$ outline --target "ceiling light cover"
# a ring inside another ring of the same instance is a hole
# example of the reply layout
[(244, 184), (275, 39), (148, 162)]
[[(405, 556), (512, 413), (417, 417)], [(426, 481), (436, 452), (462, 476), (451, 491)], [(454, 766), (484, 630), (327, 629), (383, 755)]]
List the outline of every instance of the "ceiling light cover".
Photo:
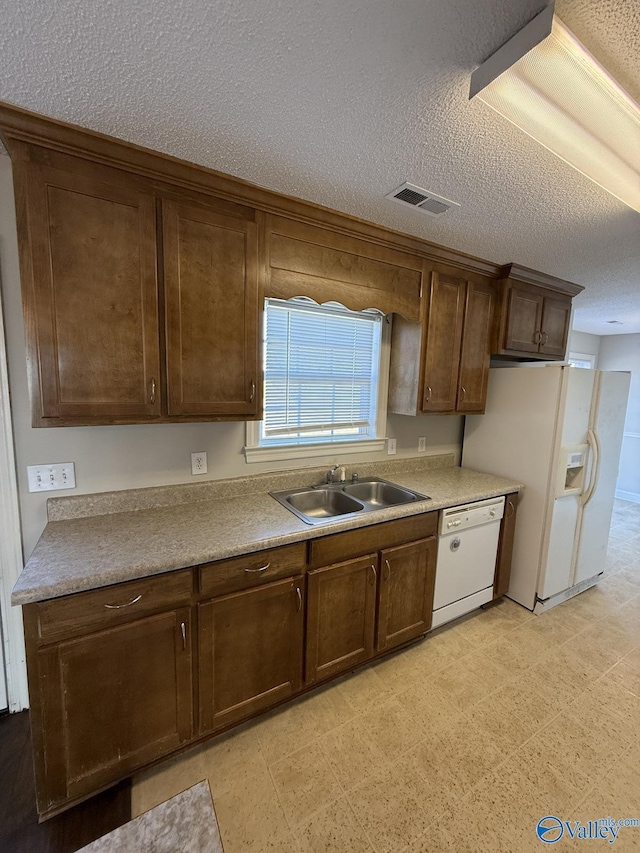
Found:
[[(549, 7), (473, 73), (470, 97), (477, 97), (569, 164), (636, 211), (640, 211), (640, 107), (591, 55), (553, 13), (553, 7)], [(528, 52), (504, 70), (506, 57), (523, 45)], [(540, 32), (541, 27), (547, 27), (541, 41), (532, 48), (527, 43), (526, 30), (530, 27), (529, 42), (533, 33)], [(486, 76), (497, 72), (497, 76), (485, 85)], [(550, 34), (547, 22), (551, 22)]]

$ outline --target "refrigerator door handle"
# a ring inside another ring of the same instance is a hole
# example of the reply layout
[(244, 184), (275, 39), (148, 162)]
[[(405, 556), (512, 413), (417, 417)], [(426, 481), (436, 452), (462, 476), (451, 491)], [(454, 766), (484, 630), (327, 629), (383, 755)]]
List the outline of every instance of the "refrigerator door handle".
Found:
[(582, 494), (580, 498), (580, 506), (583, 508), (589, 503), (597, 487), (600, 471), (600, 447), (599, 440), (596, 433), (592, 428), (587, 431), (587, 442), (592, 450), (593, 458), (593, 462), (591, 476), (589, 485)]

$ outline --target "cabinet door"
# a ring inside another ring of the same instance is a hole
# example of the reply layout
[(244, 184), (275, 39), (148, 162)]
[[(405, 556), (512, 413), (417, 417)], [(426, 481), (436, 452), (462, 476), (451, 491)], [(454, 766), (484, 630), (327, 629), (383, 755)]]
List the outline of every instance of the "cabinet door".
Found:
[(467, 287), (456, 410), (463, 413), (484, 413), (490, 358), (490, 343), (493, 321), (493, 289), (489, 283), (484, 284), (470, 281)]
[(304, 597), (304, 577), (295, 577), (217, 598), (199, 605), (200, 673), (200, 731), (219, 729), (246, 718), (288, 697), (299, 689), (302, 682)]
[(257, 413), (257, 229), (254, 211), (247, 209), (247, 219), (216, 212), (210, 201), (208, 207), (164, 200), (162, 204), (163, 224), (163, 257), (166, 310), (168, 415), (190, 415), (251, 416)]
[(506, 495), (505, 512), (501, 524), (495, 575), (493, 597), (497, 598), (507, 594), (509, 587), (515, 531), (518, 494)]
[(509, 289), (507, 319), (504, 343), (504, 349), (521, 352), (538, 353), (542, 316), (543, 296), (537, 288), (526, 285), (514, 285)]
[(431, 538), (383, 551), (381, 555), (381, 579), (379, 589), (378, 626), (376, 640), (376, 649), (381, 651), (403, 643), (427, 632), (431, 625), (432, 617), (437, 547), (437, 539)]
[(192, 696), (190, 608), (181, 608), (41, 649), (38, 653), (38, 686), (44, 745), (45, 789), (38, 790), (40, 814), (67, 800), (76, 798), (129, 775), (136, 769), (170, 752), (192, 736)]
[(370, 554), (363, 557), (309, 572), (308, 577), (307, 645), (306, 652), (306, 682), (311, 683), (325, 679), (352, 668), (365, 661), (373, 655), (377, 576), (377, 554)]
[(464, 279), (434, 272), (432, 278), (427, 322), (422, 410), (426, 412), (454, 412), (456, 405), (461, 342), (466, 284)]
[(544, 297), (541, 324), (542, 337), (539, 348), (539, 353), (560, 358), (565, 356), (570, 319), (571, 311), (571, 297), (555, 296), (553, 297)]
[(85, 175), (73, 174), (45, 167), (26, 166), (28, 229), (19, 228), (23, 249), (23, 276), (25, 283), (25, 317), (32, 357), (30, 377), (35, 426), (44, 426), (65, 423), (107, 423), (111, 421), (143, 419), (160, 415), (158, 300), (157, 293), (155, 203), (152, 195), (116, 183), (104, 183)]

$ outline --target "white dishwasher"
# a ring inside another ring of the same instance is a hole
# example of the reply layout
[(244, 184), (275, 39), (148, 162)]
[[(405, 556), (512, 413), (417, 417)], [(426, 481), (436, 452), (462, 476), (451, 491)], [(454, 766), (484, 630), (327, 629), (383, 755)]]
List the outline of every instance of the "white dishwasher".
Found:
[(475, 609), (493, 599), (493, 586), (501, 519), (503, 517), (505, 498), (499, 497), (452, 508), (442, 512), (439, 533), (432, 628), (437, 627)]

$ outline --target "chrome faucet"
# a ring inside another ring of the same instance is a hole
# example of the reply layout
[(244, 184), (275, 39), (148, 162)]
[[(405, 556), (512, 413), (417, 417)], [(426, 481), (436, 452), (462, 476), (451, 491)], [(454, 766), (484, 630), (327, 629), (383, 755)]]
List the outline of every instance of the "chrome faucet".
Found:
[(334, 475), (337, 469), (340, 467), (339, 464), (335, 464), (334, 466), (327, 471), (326, 478), (326, 484), (334, 484)]

